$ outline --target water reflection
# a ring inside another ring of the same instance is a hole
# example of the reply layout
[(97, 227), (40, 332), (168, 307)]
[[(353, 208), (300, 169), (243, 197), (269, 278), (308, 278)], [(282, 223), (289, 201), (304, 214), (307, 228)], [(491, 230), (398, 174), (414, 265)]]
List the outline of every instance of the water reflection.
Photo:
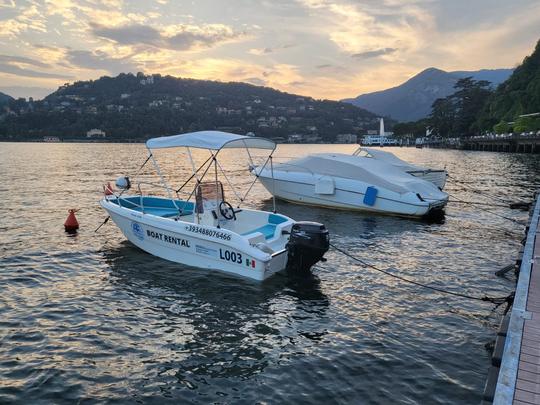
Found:
[(171, 329), (169, 335), (181, 334), (182, 338), (172, 338), (177, 343), (169, 347), (175, 354), (171, 360), (158, 367), (176, 370), (174, 374), (181, 383), (200, 385), (205, 378), (239, 377), (247, 378), (278, 362), (282, 348), (302, 338), (317, 342), (327, 334), (327, 309), (330, 301), (322, 291), (319, 278), (312, 275), (307, 277), (278, 275), (262, 283), (232, 277), (223, 273), (187, 267), (156, 258), (139, 250), (127, 241), (114, 248), (107, 248), (102, 251), (104, 259), (111, 269), (110, 282), (117, 288), (128, 291), (130, 296), (139, 296), (149, 310), (162, 311)]

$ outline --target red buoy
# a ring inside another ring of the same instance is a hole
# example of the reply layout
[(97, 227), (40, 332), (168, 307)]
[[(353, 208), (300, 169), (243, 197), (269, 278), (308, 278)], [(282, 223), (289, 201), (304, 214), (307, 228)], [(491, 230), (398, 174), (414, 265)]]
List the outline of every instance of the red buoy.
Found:
[(79, 224), (77, 220), (75, 215), (76, 209), (70, 209), (68, 210), (69, 214), (64, 224), (65, 230), (67, 232), (75, 232), (79, 228)]
[(105, 186), (104, 184), (104, 195), (106, 196), (113, 195), (114, 193), (113, 189), (109, 181)]

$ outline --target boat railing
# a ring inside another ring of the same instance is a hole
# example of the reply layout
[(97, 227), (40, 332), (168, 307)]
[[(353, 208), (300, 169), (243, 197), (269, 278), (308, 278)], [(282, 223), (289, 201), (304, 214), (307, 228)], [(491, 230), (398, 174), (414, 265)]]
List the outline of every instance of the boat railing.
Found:
[[(173, 190), (170, 188), (163, 185), (163, 184), (146, 181), (140, 181), (136, 183), (139, 199), (139, 204), (129, 199), (129, 204), (140, 208), (142, 213), (145, 214), (144, 205), (144, 194), (141, 185), (146, 185), (156, 187), (163, 189), (167, 192), (172, 192), (176, 193), (177, 197), (180, 198), (179, 194), (189, 194), (182, 191)], [(121, 201), (123, 200), (128, 201), (126, 197), (124, 197), (120, 194), (117, 198), (119, 206), (122, 206)]]

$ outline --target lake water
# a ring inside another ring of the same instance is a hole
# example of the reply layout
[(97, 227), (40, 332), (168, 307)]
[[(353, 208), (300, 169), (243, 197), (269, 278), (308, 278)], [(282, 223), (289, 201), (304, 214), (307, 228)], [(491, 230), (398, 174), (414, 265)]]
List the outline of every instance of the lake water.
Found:
[[(214, 403), (475, 403), (480, 400), (490, 360), (484, 345), (494, 338), (501, 311), (491, 312), (492, 306), (409, 286), (358, 265), (334, 251), (327, 252), (328, 262), (315, 266), (312, 279), (290, 280), (283, 274), (259, 283), (175, 264), (150, 256), (128, 243), (111, 221), (95, 234), (94, 229), (107, 217), (98, 205), (102, 184), (124, 173), (134, 173), (146, 157), (143, 144), (27, 144), (1, 143), (0, 148), (0, 195), (3, 207), (0, 228), (0, 403), (70, 402), (85, 398), (87, 402)], [(515, 260), (524, 228), (487, 211), (525, 221), (528, 214), (504, 208), (449, 204), (444, 220), (432, 222), (306, 207), (278, 202), (278, 211), (299, 220), (314, 220), (327, 224), (332, 242), (366, 261), (421, 282), (433, 283), (464, 294), (504, 296), (514, 289), (514, 278), (496, 278), (493, 272)], [(387, 148), (412, 163), (447, 168), (451, 175), (446, 190), (461, 200), (498, 203), (487, 194), (511, 201), (528, 200), (539, 185), (540, 160), (537, 156), (421, 149)], [(169, 151), (157, 155), (172, 183), (179, 186), (190, 168), (185, 154)], [(353, 145), (280, 145), (276, 156), (289, 157), (322, 151), (353, 152)], [(224, 154), (222, 164), (232, 171), (232, 177), (244, 192), (251, 180), (246, 174), (246, 161), (235, 154)], [(62, 230), (68, 208), (80, 208), (77, 216), (82, 227), (76, 236), (69, 236)], [(270, 210), (270, 196), (261, 185), (255, 185), (247, 204)], [(157, 180), (148, 166), (143, 172), (146, 180)]]

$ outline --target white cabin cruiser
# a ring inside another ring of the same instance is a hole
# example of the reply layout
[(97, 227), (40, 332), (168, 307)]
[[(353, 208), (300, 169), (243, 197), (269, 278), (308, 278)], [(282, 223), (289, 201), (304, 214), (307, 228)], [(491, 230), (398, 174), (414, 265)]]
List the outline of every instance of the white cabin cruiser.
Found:
[(437, 188), (433, 183), (420, 179), (385, 161), (377, 159), (366, 159), (351, 155), (338, 153), (320, 153), (266, 167), (251, 167), (252, 174), (256, 175), (269, 192), (276, 197), (289, 201), (305, 204), (353, 210), (357, 210), (408, 216), (423, 216), (444, 208), (448, 200), (448, 195)]
[[(263, 280), (283, 269), (300, 272), (307, 271), (322, 258), (329, 246), (328, 230), (322, 224), (311, 222), (297, 222), (290, 218), (275, 212), (271, 212), (242, 208), (235, 208), (225, 199), (224, 190), (218, 174), (230, 183), (216, 157), (223, 149), (238, 148), (246, 149), (250, 160), (249, 148), (265, 149), (270, 152), (262, 168), (272, 159), (276, 144), (268, 139), (236, 135), (217, 131), (202, 131), (179, 135), (149, 139), (146, 144), (149, 154), (147, 161), (152, 161), (167, 193), (168, 198), (143, 195), (140, 182), (131, 181), (128, 177), (120, 177), (115, 184), (123, 191), (115, 193), (107, 189), (100, 203), (130, 242), (151, 254), (175, 262), (197, 267), (219, 270), (257, 280)], [(177, 190), (172, 189), (163, 177), (153, 154), (153, 149), (186, 147), (193, 169), (193, 175)], [(190, 148), (207, 149), (211, 156), (196, 170)], [(188, 198), (181, 199), (178, 194), (192, 179), (195, 185)], [(127, 194), (133, 186), (139, 191), (135, 194)], [(213, 180), (204, 180), (211, 176)]]

